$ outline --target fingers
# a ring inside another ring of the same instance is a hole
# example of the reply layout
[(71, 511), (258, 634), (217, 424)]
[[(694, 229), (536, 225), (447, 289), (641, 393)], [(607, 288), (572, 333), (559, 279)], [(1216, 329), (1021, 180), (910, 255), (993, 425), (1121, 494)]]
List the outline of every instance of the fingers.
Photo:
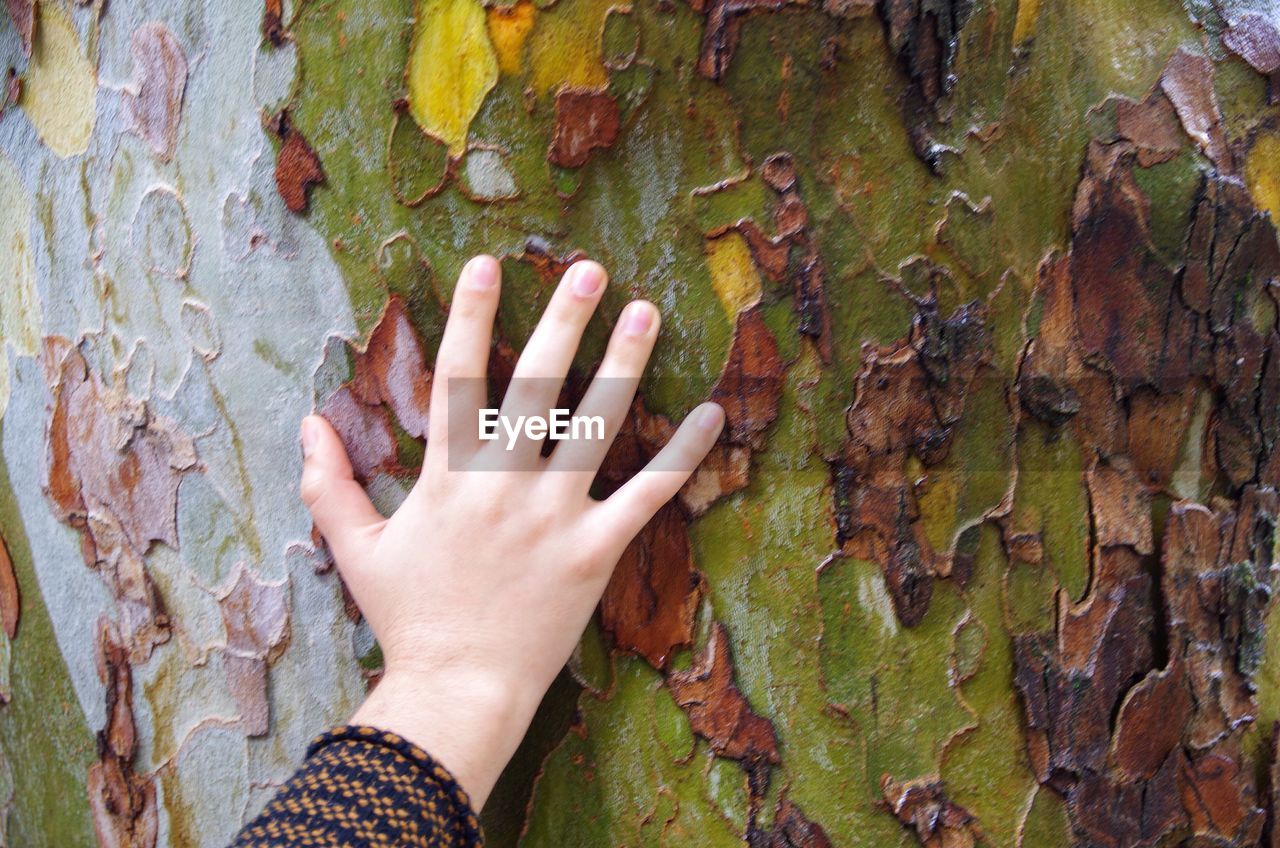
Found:
[[(503, 401), (501, 415), (510, 420), (532, 415), (545, 416), (555, 401), (570, 367), (585, 328), (599, 302), (607, 282), (607, 275), (603, 267), (594, 261), (584, 260), (575, 263), (566, 271), (522, 353), (514, 370), (511, 387)], [(512, 453), (517, 461), (530, 458), (538, 452), (540, 445), (530, 440), (523, 440)]]
[[(486, 374), (500, 287), (500, 265), (492, 256), (480, 255), (471, 259), (462, 270), (455, 289), (444, 334), (438, 351), (433, 377), (428, 443), (430, 454), (443, 458), (446, 450), (474, 451), (479, 445), (476, 422), (479, 408), (487, 404)], [(450, 432), (453, 436), (453, 445), (448, 444)]]
[(726, 419), (723, 409), (716, 403), (704, 403), (690, 413), (670, 440), (649, 464), (600, 505), (604, 518), (617, 529), (618, 537), (629, 541), (667, 501), (674, 497), (715, 443)]
[(310, 511), (316, 527), (324, 537), (339, 565), (351, 562), (369, 542), (369, 533), (382, 525), (384, 520), (359, 484), (354, 480), (352, 467), (343, 444), (331, 425), (321, 416), (311, 415), (303, 419), (301, 429), (304, 463), (300, 486), (300, 496)]
[(571, 439), (560, 442), (551, 455), (549, 470), (561, 472), (585, 493), (628, 413), (640, 378), (653, 350), (660, 326), (660, 316), (655, 306), (647, 301), (634, 301), (624, 309), (612, 334), (604, 357), (588, 389), (574, 414), (594, 419), (598, 417), (604, 420), (603, 439)]

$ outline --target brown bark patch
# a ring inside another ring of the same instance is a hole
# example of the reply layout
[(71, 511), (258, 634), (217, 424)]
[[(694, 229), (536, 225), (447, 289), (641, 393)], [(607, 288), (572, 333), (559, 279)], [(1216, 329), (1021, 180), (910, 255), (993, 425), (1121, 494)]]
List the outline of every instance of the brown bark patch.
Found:
[(772, 333), (764, 322), (760, 306), (739, 313), (733, 342), (727, 362), (711, 394), (711, 399), (725, 408), (727, 436), (731, 442), (757, 449), (763, 447), (763, 434), (776, 418), (784, 380), (784, 366)]
[[(623, 552), (600, 602), (601, 625), (617, 648), (637, 654), (657, 669), (664, 669), (676, 651), (692, 644), (695, 613), (704, 589), (704, 581), (693, 560), (686, 518), (677, 502), (664, 505)], [(649, 413), (637, 397), (602, 465), (599, 478), (604, 496), (612, 493), (651, 460), (675, 431), (665, 418)]]
[(881, 779), (882, 794), (892, 813), (904, 827), (913, 832), (924, 848), (974, 848), (981, 836), (976, 821), (969, 812), (946, 797), (941, 781), (928, 778), (899, 782), (886, 773)]
[(103, 618), (99, 621), (97, 644), (97, 671), (106, 693), (106, 726), (97, 733), (98, 759), (90, 768), (87, 783), (91, 815), (99, 845), (117, 848), (155, 848), (158, 830), (156, 788), (153, 778), (135, 773), (133, 765), (137, 742), (132, 710), (132, 677), (128, 649), (120, 640), (113, 624)]
[(1162, 264), (1151, 247), (1149, 203), (1131, 174), (1135, 150), (1127, 144), (1105, 145), (1094, 142), (1089, 149), (1084, 173), (1074, 201), (1069, 273), (1082, 358), (1114, 374), (1125, 391), (1146, 383), (1165, 391), (1179, 390), (1189, 377), (1193, 324), (1175, 295), (1173, 270)]
[(265, 0), (262, 27), (263, 36), (274, 46), (279, 47), (286, 41), (289, 36), (283, 21), (283, 0)]
[(565, 168), (577, 168), (585, 165), (595, 150), (610, 147), (616, 142), (620, 128), (620, 114), (616, 100), (605, 91), (566, 89), (557, 94), (555, 102), (555, 131), (547, 156), (551, 164)]
[(1096, 544), (1101, 547), (1126, 546), (1143, 555), (1152, 553), (1154, 547), (1151, 523), (1151, 506), (1148, 492), (1125, 461), (1119, 460), (1114, 464), (1097, 465), (1085, 472), (1093, 519)]
[(1117, 718), (1111, 760), (1119, 778), (1126, 781), (1149, 781), (1155, 777), (1165, 760), (1181, 742), (1187, 718), (1192, 708), (1190, 692), (1186, 685), (1182, 664), (1176, 663), (1168, 670), (1151, 672), (1133, 688), (1125, 700)]
[(935, 173), (940, 172), (943, 148), (934, 141), (929, 125), (932, 108), (954, 85), (954, 64), (960, 33), (971, 15), (972, 4), (966, 0), (942, 0), (935, 2), (920, 0), (885, 0), (877, 5), (884, 23), (890, 48), (909, 77), (910, 85), (904, 104), (909, 135), (916, 154)]
[(702, 575), (695, 568), (689, 543), (686, 521), (675, 504), (666, 504), (626, 548), (615, 568), (600, 604), (601, 626), (617, 648), (640, 655), (656, 669), (663, 669), (676, 651), (691, 644), (695, 614), (703, 589)]
[(918, 523), (919, 511), (913, 484), (907, 475), (907, 459), (913, 455), (928, 467), (946, 458), (969, 389), (990, 352), (984, 310), (975, 304), (960, 307), (950, 318), (941, 318), (932, 299), (921, 301), (910, 335), (889, 347), (863, 346), (863, 366), (855, 381), (854, 401), (846, 415), (847, 438), (835, 475), (837, 539), (846, 554), (880, 564), (898, 617), (905, 627), (921, 622), (929, 606), (934, 575), (949, 570), (932, 549)]
[(319, 411), (335, 429), (345, 445), (356, 479), (365, 485), (380, 472), (395, 470), (398, 465), (396, 445), (390, 417), (386, 408), (379, 404), (369, 404), (360, 399), (349, 385), (343, 385), (330, 396)]
[(767, 831), (749, 830), (746, 843), (752, 848), (832, 848), (832, 843), (822, 827), (808, 818), (801, 809), (784, 796), (780, 799), (775, 811), (771, 828)]
[(365, 350), (355, 356), (355, 375), (352, 382), (353, 393), (364, 403), (370, 405), (385, 404), (394, 414), (401, 427), (410, 435), (424, 440), (428, 432), (428, 416), (433, 377), (426, 366), (425, 352), (411, 321), (403, 298), (393, 295), (387, 302), (380, 320), (373, 330)]
[(521, 253), (515, 257), (516, 261), (525, 263), (531, 266), (544, 286), (553, 287), (558, 284), (559, 280), (574, 262), (587, 258), (585, 253), (579, 250), (572, 250), (562, 255), (553, 254), (543, 241), (531, 237), (526, 243)]
[(1116, 106), (1117, 131), (1121, 136), (1130, 140), (1138, 149), (1138, 163), (1145, 167), (1171, 160), (1182, 149), (1185, 137), (1177, 114), (1172, 104), (1162, 91), (1157, 88), (1141, 103), (1120, 98)]
[(302, 135), (293, 127), (288, 111), (284, 109), (269, 121), (269, 128), (281, 142), (275, 170), (275, 179), (278, 192), (289, 210), (296, 213), (302, 213), (307, 209), (309, 190), (314, 185), (324, 182), (325, 177), (319, 158)]
[(12, 559), (5, 539), (0, 535), (0, 625), (11, 642), (16, 636), (20, 617), (21, 605), (20, 591)]
[(795, 0), (695, 0), (691, 4), (695, 11), (705, 15), (703, 35), (697, 65), (698, 73), (709, 79), (720, 81), (731, 62), (739, 40), (742, 20), (749, 13), (760, 11), (777, 11)]
[(751, 772), (765, 765), (775, 765), (780, 762), (774, 730), (770, 721), (754, 712), (734, 681), (733, 665), (729, 650), (727, 631), (721, 623), (715, 622), (707, 646), (696, 658), (691, 668), (683, 671), (669, 671), (666, 676), (666, 683), (678, 705), (688, 714), (693, 732), (706, 740), (716, 755), (740, 761)]

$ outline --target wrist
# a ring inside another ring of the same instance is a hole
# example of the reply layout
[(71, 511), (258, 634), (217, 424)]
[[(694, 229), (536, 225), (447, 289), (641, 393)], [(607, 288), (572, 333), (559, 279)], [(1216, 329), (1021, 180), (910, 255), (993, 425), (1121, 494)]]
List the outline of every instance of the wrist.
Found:
[(483, 673), (459, 674), (455, 669), (446, 674), (389, 667), (350, 722), (390, 731), (421, 747), (449, 771), (467, 793), (478, 813), (528, 727), (538, 703), (528, 705), (518, 688), (496, 676)]

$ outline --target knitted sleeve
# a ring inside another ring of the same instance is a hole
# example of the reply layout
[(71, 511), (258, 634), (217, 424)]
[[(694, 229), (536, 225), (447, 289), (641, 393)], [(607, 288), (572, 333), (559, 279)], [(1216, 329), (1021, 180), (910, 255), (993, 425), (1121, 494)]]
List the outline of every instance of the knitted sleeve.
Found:
[(305, 762), (265, 809), (241, 830), (232, 848), (282, 848), (286, 846), (405, 846), (409, 848), (469, 848), (483, 845), (482, 831), (467, 795), (445, 768), (417, 746), (392, 733), (365, 726), (341, 726), (317, 738), (308, 747)]

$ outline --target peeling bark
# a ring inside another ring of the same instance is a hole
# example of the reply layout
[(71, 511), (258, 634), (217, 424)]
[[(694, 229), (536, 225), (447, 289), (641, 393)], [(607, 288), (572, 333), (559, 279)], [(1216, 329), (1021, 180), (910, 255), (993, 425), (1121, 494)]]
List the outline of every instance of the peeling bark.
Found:
[[(615, 648), (642, 656), (657, 670), (665, 669), (675, 652), (692, 644), (695, 614), (704, 589), (703, 579), (694, 564), (688, 536), (687, 519), (677, 504), (671, 502), (662, 508), (623, 552), (600, 602), (601, 627), (611, 638)], [(600, 479), (606, 496), (643, 468), (675, 431), (665, 418), (649, 414), (638, 397), (602, 465)]]
[(606, 92), (571, 90), (562, 90), (557, 94), (555, 104), (555, 131), (547, 157), (551, 164), (565, 168), (579, 168), (586, 164), (594, 151), (612, 146), (618, 137), (621, 120), (616, 99)]
[(929, 125), (930, 109), (956, 85), (953, 67), (961, 31), (972, 14), (973, 0), (942, 0), (936, 3), (925, 0), (879, 0), (879, 11), (884, 22), (890, 47), (909, 76), (911, 84), (903, 103), (912, 144), (918, 157), (936, 174), (941, 171), (941, 157), (946, 150), (934, 140)]
[(114, 625), (103, 619), (98, 626), (97, 651), (98, 675), (106, 691), (106, 727), (97, 734), (98, 760), (90, 769), (88, 776), (88, 793), (98, 845), (107, 848), (154, 848), (157, 842), (158, 824), (156, 786), (153, 780), (134, 771), (133, 760), (138, 746), (132, 708), (133, 685), (128, 648), (119, 641)]
[(9, 15), (19, 35), (24, 55), (30, 58), (35, 34), (36, 0), (6, 0), (6, 4)]
[(135, 30), (131, 40), (134, 68), (133, 90), (128, 95), (134, 131), (143, 138), (161, 161), (170, 162), (177, 144), (180, 115), (187, 77), (187, 60), (174, 34), (164, 24), (152, 22)]
[(47, 338), (43, 360), (51, 393), (46, 432), (46, 492), (60, 520), (81, 532), (84, 562), (103, 576), (119, 608), (121, 634), (135, 662), (148, 658), (153, 647), (169, 639), (169, 621), (143, 559), (154, 541), (178, 547), (176, 519), (178, 488), (182, 476), (196, 468), (195, 446), (172, 420), (152, 414), (144, 402), (129, 395), (121, 379), (106, 385), (89, 367), (83, 356), (63, 338)]
[(319, 158), (303, 136), (293, 127), (287, 111), (282, 111), (270, 119), (270, 130), (280, 141), (275, 172), (277, 190), (289, 210), (295, 213), (305, 212), (308, 205), (309, 191), (312, 186), (324, 182), (325, 176)]
[(21, 611), (21, 598), (12, 560), (5, 539), (0, 535), (0, 624), (10, 642), (16, 637)]
[(754, 712), (734, 682), (732, 659), (729, 652), (728, 635), (723, 625), (717, 621), (705, 649), (695, 658), (694, 664), (688, 671), (669, 671), (666, 677), (666, 683), (677, 703), (687, 712), (694, 732), (706, 740), (717, 755), (741, 761), (750, 774), (757, 773), (765, 766), (780, 763), (776, 738), (771, 722)]
[(980, 835), (972, 815), (946, 798), (941, 782), (923, 779), (901, 783), (886, 774), (881, 778), (881, 787), (884, 798), (895, 817), (918, 838), (923, 848), (973, 848), (978, 842)]
[(832, 848), (832, 844), (822, 827), (808, 819), (800, 809), (784, 796), (780, 800), (774, 814), (772, 826), (768, 831), (749, 830), (746, 843), (752, 848)]
[(226, 639), (223, 661), (228, 684), (239, 707), (241, 724), (248, 736), (263, 736), (269, 731), (269, 705), (267, 695), (267, 665), (286, 648), (289, 623), (288, 619), (287, 594), (282, 583), (271, 584), (261, 581), (241, 565), (231, 585), (218, 598)]
[(848, 436), (835, 473), (837, 540), (846, 554), (881, 565), (897, 615), (905, 626), (918, 624), (929, 608), (935, 574), (949, 574), (950, 564), (941, 561), (918, 525), (919, 509), (905, 463), (911, 455), (928, 467), (946, 457), (969, 388), (989, 353), (983, 310), (973, 304), (959, 308), (950, 318), (942, 319), (932, 298), (920, 302), (911, 335), (888, 348), (863, 347), (863, 367), (855, 382), (855, 399), (846, 416)]

